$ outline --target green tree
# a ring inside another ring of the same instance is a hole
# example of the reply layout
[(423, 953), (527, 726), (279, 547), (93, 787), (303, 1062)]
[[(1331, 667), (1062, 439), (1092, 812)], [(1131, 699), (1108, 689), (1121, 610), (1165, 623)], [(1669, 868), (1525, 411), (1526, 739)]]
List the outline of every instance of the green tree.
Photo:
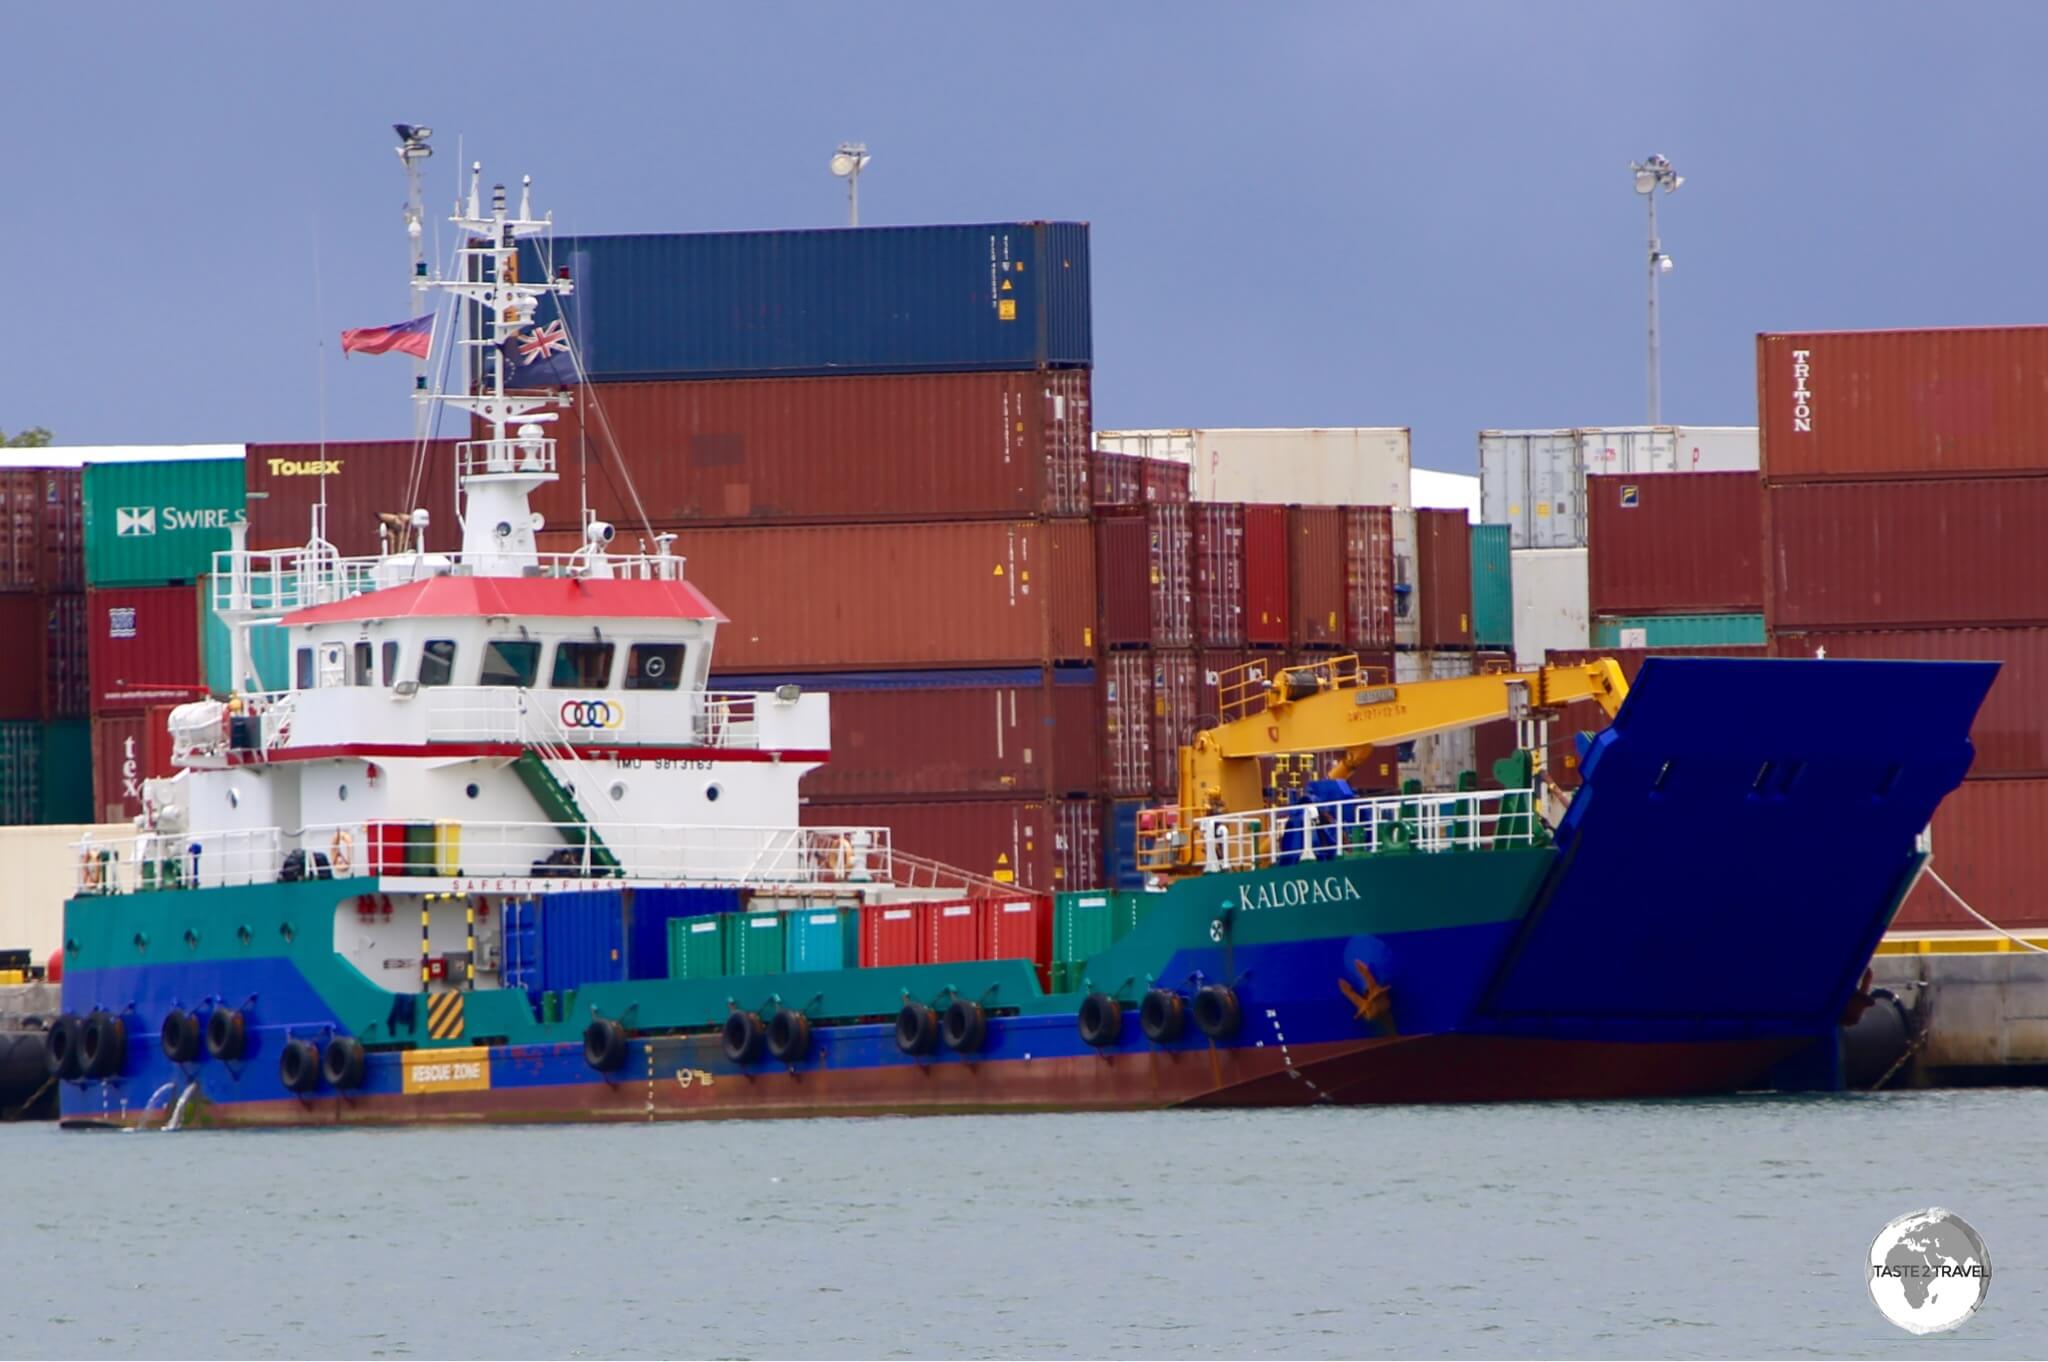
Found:
[(7, 435), (4, 431), (0, 431), (0, 447), (13, 448), (31, 448), (49, 446), (52, 442), (51, 432), (42, 427), (32, 427), (13, 435)]

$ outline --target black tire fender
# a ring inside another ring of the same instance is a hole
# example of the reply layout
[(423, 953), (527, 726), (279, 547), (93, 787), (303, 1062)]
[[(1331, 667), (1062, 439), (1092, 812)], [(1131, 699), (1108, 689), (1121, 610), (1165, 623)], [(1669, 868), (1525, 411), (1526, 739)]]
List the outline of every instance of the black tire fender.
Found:
[(766, 1029), (759, 1015), (751, 1011), (736, 1010), (729, 1013), (722, 1030), (722, 1047), (726, 1058), (737, 1065), (751, 1065), (760, 1059), (766, 1047)]
[(125, 1020), (119, 1015), (103, 1010), (95, 1010), (81, 1025), (79, 1059), (82, 1072), (87, 1078), (102, 1079), (117, 1076), (124, 1070), (126, 1063), (127, 1030)]
[(366, 1076), (366, 1057), (363, 1045), (358, 1039), (348, 1036), (338, 1036), (330, 1040), (324, 1051), (322, 1062), (322, 1075), (329, 1086), (339, 1090), (351, 1090), (362, 1086)]
[(236, 1008), (215, 1007), (207, 1018), (205, 1030), (205, 1046), (208, 1054), (215, 1059), (227, 1061), (239, 1060), (245, 1054), (247, 1045), (247, 1023), (244, 1014)]
[(917, 1002), (906, 1002), (899, 1012), (896, 1023), (895, 1038), (899, 1050), (908, 1055), (927, 1055), (937, 1046), (940, 1028), (939, 1021), (931, 1008)]
[(1091, 993), (1083, 1001), (1077, 1015), (1077, 1023), (1081, 1037), (1086, 1044), (1099, 1049), (1117, 1044), (1121, 1040), (1122, 1022), (1122, 1006), (1113, 998), (1103, 993)]
[(980, 1004), (955, 997), (949, 1005), (943, 1017), (942, 1028), (944, 1043), (948, 1048), (961, 1053), (973, 1053), (982, 1049), (987, 1040), (987, 1019), (985, 1011)]
[(82, 1041), (80, 1020), (73, 1014), (63, 1013), (50, 1024), (45, 1039), (45, 1062), (50, 1075), (61, 1080), (75, 1080), (84, 1076), (79, 1051)]
[(1141, 1005), (1140, 1016), (1141, 1029), (1148, 1040), (1155, 1044), (1169, 1044), (1179, 1039), (1184, 1032), (1186, 1020), (1186, 1005), (1181, 995), (1171, 989), (1153, 988), (1148, 991)]
[(320, 1079), (322, 1063), (320, 1048), (309, 1040), (293, 1038), (286, 1041), (279, 1056), (279, 1077), (281, 1085), (289, 1092), (302, 1095), (317, 1089)]
[(584, 1055), (587, 1065), (601, 1073), (615, 1072), (624, 1066), (627, 1055), (627, 1038), (623, 1026), (614, 1019), (596, 1018), (586, 1028), (584, 1034)]
[(810, 1020), (803, 1012), (780, 1007), (769, 1020), (767, 1028), (767, 1049), (775, 1060), (785, 1063), (794, 1063), (806, 1058), (811, 1049), (812, 1037)]
[(184, 1064), (198, 1061), (204, 1053), (204, 1032), (197, 1016), (180, 1008), (174, 1008), (166, 1013), (160, 1026), (160, 1043), (166, 1059), (173, 1063)]
[(1193, 1010), (1197, 1027), (1209, 1038), (1219, 1040), (1229, 1038), (1239, 1030), (1242, 1022), (1241, 1006), (1234, 989), (1227, 985), (1211, 984), (1199, 989), (1194, 998)]

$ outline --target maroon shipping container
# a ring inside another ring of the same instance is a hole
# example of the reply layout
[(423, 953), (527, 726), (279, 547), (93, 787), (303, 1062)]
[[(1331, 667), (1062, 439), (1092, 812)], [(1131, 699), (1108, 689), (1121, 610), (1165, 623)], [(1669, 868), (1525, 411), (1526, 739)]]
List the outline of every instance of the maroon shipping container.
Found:
[[(311, 533), (311, 512), (325, 491), (328, 507), (325, 536), (343, 556), (369, 556), (380, 552), (379, 532), (384, 516), (403, 518), (415, 509), (426, 509), (431, 517), (426, 540), (429, 551), (454, 551), (462, 540), (454, 492), (456, 440), (443, 439), (420, 443), (402, 440), (247, 445), (244, 485), (251, 494), (262, 494), (248, 503), (249, 547), (256, 550), (280, 550), (306, 545)], [(564, 473), (573, 490), (574, 476)]]
[(919, 934), (923, 940), (922, 963), (949, 963), (974, 960), (980, 957), (983, 940), (983, 926), (980, 905), (972, 900), (945, 902), (924, 902), (917, 904)]
[(858, 963), (863, 968), (924, 963), (925, 939), (920, 930), (919, 914), (914, 904), (868, 905), (861, 910)]
[(1151, 655), (1153, 667), (1152, 693), (1153, 715), (1151, 792), (1162, 799), (1177, 795), (1179, 787), (1179, 749), (1192, 741), (1206, 711), (1213, 720), (1213, 706), (1205, 711), (1200, 665), (1194, 652), (1183, 650), (1155, 650)]
[(1102, 728), (1100, 775), (1102, 792), (1112, 797), (1140, 796), (1149, 793), (1154, 779), (1153, 740), (1154, 727), (1153, 672), (1150, 650), (1125, 650), (1106, 654), (1100, 667)]
[[(1648, 657), (1762, 657), (1770, 654), (1765, 645), (1732, 645), (1728, 646), (1687, 646), (1653, 649), (1625, 649), (1547, 650), (1546, 665), (1561, 666), (1579, 665), (1601, 658), (1613, 658), (1621, 667), (1627, 682), (1633, 685)], [(1563, 719), (1550, 724), (1550, 741), (1546, 750), (1546, 769), (1552, 783), (1562, 790), (1577, 789), (1579, 778), (1575, 736), (1579, 731), (1596, 732), (1606, 726), (1606, 714), (1590, 699), (1566, 706)]]
[(1100, 693), (1091, 676), (1085, 684), (1056, 684), (1051, 670), (1030, 684), (976, 682), (920, 684), (912, 688), (834, 690), (829, 683), (821, 688), (831, 695), (831, 759), (802, 779), (801, 792), (810, 798), (847, 800), (949, 796), (1046, 797), (1095, 793), (1101, 732)]
[(1290, 643), (1290, 564), (1292, 540), (1288, 507), (1275, 504), (1247, 504), (1244, 508), (1245, 603), (1245, 640), (1248, 646), (1289, 647)]
[(1188, 648), (1195, 642), (1192, 572), (1192, 538), (1189, 506), (1185, 502), (1148, 504), (1145, 511), (1148, 540), (1148, 574), (1151, 591), (1152, 646), (1160, 648)]
[(42, 663), (44, 715), (54, 720), (87, 718), (91, 708), (86, 600), (83, 590), (42, 597)]
[(0, 721), (42, 720), (46, 712), (46, 666), (36, 661), (43, 649), (47, 613), (43, 598), (32, 594), (0, 594), (0, 637), (13, 652), (15, 665), (0, 667)]
[(1343, 508), (1345, 579), (1344, 646), (1358, 652), (1391, 650), (1396, 646), (1395, 631), (1393, 525), (1390, 507), (1351, 506)]
[(1750, 471), (1588, 476), (1589, 605), (1593, 615), (1755, 613), (1763, 610), (1763, 484), (1758, 476)]
[(1201, 503), (1190, 506), (1193, 571), (1192, 585), (1196, 643), (1203, 648), (1241, 648), (1246, 645), (1245, 612), (1245, 506), (1233, 503)]
[(151, 704), (183, 700), (205, 694), (199, 587), (183, 586), (96, 588), (87, 593), (86, 617), (91, 710), (95, 715), (138, 711)]
[(43, 553), (41, 582), (44, 590), (62, 592), (82, 592), (86, 587), (82, 469), (43, 469), (44, 501), (42, 531)]
[(1188, 504), (1191, 500), (1191, 467), (1187, 464), (1172, 460), (1148, 458), (1140, 461), (1144, 500), (1149, 503)]
[(1289, 562), (1291, 647), (1336, 650), (1343, 646), (1345, 601), (1344, 509), (1334, 506), (1289, 506)]
[(1756, 340), (1762, 468), (1767, 481), (1778, 482), (1836, 479), (1928, 478), (2048, 473), (2048, 326), (1761, 335)]
[(583, 470), (597, 515), (626, 530), (643, 524), (633, 496), (657, 529), (713, 524), (810, 523), (1087, 516), (1090, 508), (1090, 372), (1083, 370), (607, 383), (579, 389), (553, 430), (561, 479), (535, 493), (532, 504), (553, 526), (578, 527)]
[(1027, 959), (1036, 963), (1042, 987), (1049, 990), (1053, 927), (1053, 903), (1048, 896), (1032, 895), (988, 900), (982, 904), (982, 946), (980, 958), (988, 960)]
[(891, 828), (894, 849), (1008, 883), (1047, 892), (1094, 886), (1100, 875), (1100, 834), (1093, 800), (1016, 801), (975, 800), (969, 801), (882, 803), (813, 803), (805, 805), (800, 816), (805, 826), (881, 826)]
[[(2048, 839), (2041, 834), (2048, 825), (2048, 780), (1969, 780), (1947, 796), (1936, 811), (1932, 824), (1932, 870), (1978, 912), (2007, 929), (2048, 928)], [(1985, 928), (1928, 876), (1921, 877), (1892, 924), (1893, 929), (1955, 929), (1981, 931)]]
[(2048, 477), (1773, 485), (1765, 491), (1768, 553), (1765, 610), (1773, 630), (2048, 624)]
[(1137, 455), (1107, 451), (1094, 451), (1091, 456), (1091, 498), (1093, 506), (1107, 508), (1136, 506), (1145, 500), (1144, 458)]
[(1153, 504), (1126, 514), (1106, 515), (1095, 521), (1097, 571), (1103, 644), (1108, 647), (1133, 646), (1187, 647), (1194, 638), (1194, 609), (1192, 583), (1192, 537), (1187, 504)]
[(148, 730), (154, 716), (145, 712), (127, 715), (97, 716), (91, 722), (91, 744), (93, 765), (94, 811), (98, 822), (125, 822), (140, 814), (142, 783), (145, 779), (167, 777), (176, 773), (167, 765), (150, 765), (151, 756), (160, 756), (167, 744), (150, 742)]
[(687, 557), (687, 575), (730, 620), (718, 632), (715, 655), (722, 669), (738, 673), (1036, 665), (1051, 661), (1090, 661), (1094, 654), (1095, 587), (1093, 542), (1086, 521), (1012, 522), (961, 521), (952, 523), (714, 528), (686, 534), (676, 548)]
[(1417, 593), (1420, 605), (1419, 646), (1423, 649), (1465, 649), (1473, 646), (1471, 556), (1468, 516), (1464, 510), (1416, 509)]
[(84, 588), (82, 475), (78, 469), (0, 467), (0, 592), (75, 591)]
[(1908, 631), (1854, 631), (1776, 634), (1771, 641), (1772, 656), (1813, 658), (1822, 648), (1828, 658), (1995, 660), (2003, 665), (1970, 731), (1976, 753), (1970, 776), (2048, 776), (2048, 628), (1912, 630)]

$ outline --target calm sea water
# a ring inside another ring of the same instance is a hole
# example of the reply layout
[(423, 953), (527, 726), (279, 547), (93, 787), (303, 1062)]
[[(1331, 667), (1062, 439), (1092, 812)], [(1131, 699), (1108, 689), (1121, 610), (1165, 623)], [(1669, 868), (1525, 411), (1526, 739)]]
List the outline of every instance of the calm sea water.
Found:
[[(16, 1356), (1066, 1356), (2040, 1356), (2048, 1352), (2048, 1092), (2027, 1090), (1645, 1103), (362, 1132), (111, 1134), (0, 1127), (8, 1200), (0, 1352)], [(1862, 1265), (1869, 1242), (1892, 1216), (1933, 1203), (1960, 1212), (1986, 1239), (1996, 1273), (1985, 1308), (1957, 1334), (1920, 1340), (1892, 1329), (1869, 1302)]]

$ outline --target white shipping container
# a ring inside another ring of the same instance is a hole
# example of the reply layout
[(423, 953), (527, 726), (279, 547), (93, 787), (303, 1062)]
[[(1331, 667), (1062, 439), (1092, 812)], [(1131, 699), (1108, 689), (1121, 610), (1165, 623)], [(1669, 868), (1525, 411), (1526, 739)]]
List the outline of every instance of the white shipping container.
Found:
[(1482, 521), (1511, 526), (1510, 544), (1513, 549), (1583, 547), (1586, 543), (1585, 478), (1590, 474), (1757, 470), (1759, 466), (1758, 432), (1756, 427), (1658, 426), (1479, 432)]
[[(1410, 779), (1420, 780), (1424, 792), (1455, 791), (1460, 773), (1475, 769), (1476, 753), (1473, 728), (1466, 728), (1419, 738), (1409, 745), (1411, 757), (1399, 763), (1399, 775), (1404, 785)], [(1400, 653), (1395, 658), (1395, 678), (1397, 682), (1452, 679), (1473, 676), (1474, 658), (1471, 652), (1440, 651)]]
[(1398, 507), (1391, 510), (1394, 565), (1394, 637), (1397, 648), (1416, 648), (1419, 643), (1421, 608), (1417, 562), (1416, 516), (1412, 508)]
[(1581, 548), (1515, 550), (1511, 555), (1511, 579), (1514, 602), (1514, 642), (1517, 667), (1526, 668), (1542, 665), (1548, 649), (1584, 649), (1590, 646), (1588, 550)]
[(1193, 498), (1199, 501), (1283, 503), (1309, 505), (1411, 505), (1411, 432), (1406, 428), (1219, 428), (1096, 431), (1097, 449), (1175, 459), (1190, 463)]

